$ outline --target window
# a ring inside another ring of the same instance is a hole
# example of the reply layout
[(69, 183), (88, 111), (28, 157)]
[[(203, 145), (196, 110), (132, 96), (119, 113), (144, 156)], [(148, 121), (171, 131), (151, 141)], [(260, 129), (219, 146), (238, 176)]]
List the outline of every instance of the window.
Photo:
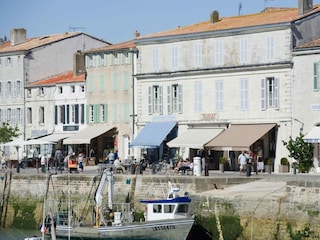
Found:
[(71, 109), (70, 113), (71, 123), (75, 123), (76, 121), (76, 105), (71, 105)]
[(93, 56), (90, 54), (86, 56), (86, 67), (88, 68), (93, 67), (93, 58), (92, 60)]
[(20, 125), (24, 124), (23, 123), (22, 113), (22, 109), (21, 108), (17, 108), (17, 123)]
[(223, 48), (223, 42), (219, 40), (215, 42), (215, 64), (219, 66), (223, 65), (224, 61)]
[(65, 124), (65, 107), (66, 106), (62, 105), (60, 106), (59, 107), (59, 117), (60, 115), (59, 119), (59, 123)]
[(224, 103), (223, 86), (223, 81), (221, 80), (217, 80), (215, 86), (216, 84), (216, 110), (219, 111), (223, 111), (224, 107)]
[(104, 104), (100, 104), (100, 122), (107, 122), (106, 117), (107, 112), (106, 109), (106, 105)]
[(313, 65), (313, 90), (315, 91), (319, 91), (319, 62), (315, 62)]
[(268, 36), (267, 39), (267, 60), (273, 60), (274, 56), (274, 41), (273, 36)]
[(114, 91), (118, 91), (119, 87), (118, 84), (119, 86), (118, 79), (118, 74), (117, 72), (113, 72), (112, 79), (112, 90)]
[(153, 48), (152, 53), (152, 62), (153, 60), (152, 64), (153, 72), (155, 72), (159, 70), (159, 49), (157, 48)]
[(202, 110), (202, 83), (200, 81), (196, 81), (194, 84), (194, 111), (197, 112), (201, 112)]
[(243, 64), (247, 63), (247, 59), (248, 49), (247, 39), (246, 38), (242, 38), (241, 40), (240, 38), (240, 63)]
[(9, 124), (13, 124), (12, 119), (12, 112), (11, 108), (8, 108), (7, 111), (7, 123)]
[(118, 114), (119, 116), (118, 112), (119, 114), (118, 109), (119, 108), (118, 105), (119, 107), (118, 103), (113, 103), (112, 106), (112, 122), (115, 123), (119, 122), (118, 119)]
[(28, 124), (32, 124), (32, 108), (28, 107), (27, 110), (27, 122)]
[(89, 105), (89, 122), (92, 123), (94, 122), (94, 105)]
[(82, 93), (83, 92), (84, 94), (85, 90), (85, 85), (81, 85), (80, 88)]
[(154, 204), (153, 207), (153, 213), (161, 213), (162, 211), (162, 205), (160, 204)]
[(3, 84), (4, 83), (0, 81), (0, 98), (2, 98), (4, 94)]
[(38, 90), (38, 95), (43, 96), (45, 95), (45, 88), (43, 87), (39, 87)]
[(29, 87), (29, 89), (27, 89), (27, 96), (29, 99), (32, 95), (32, 91)]
[(123, 122), (125, 123), (129, 123), (130, 121), (130, 110), (129, 106), (130, 106), (128, 102), (124, 102), (123, 105)]
[(7, 95), (8, 97), (12, 96), (12, 85), (11, 81), (8, 81), (7, 84)]
[(71, 86), (70, 87), (70, 91), (71, 93), (75, 93), (75, 86), (73, 85)]
[(123, 90), (127, 92), (128, 91), (130, 90), (130, 83), (129, 74), (126, 70), (124, 73), (123, 71)]
[(45, 122), (45, 116), (44, 107), (40, 107), (39, 110), (39, 122), (40, 124), (44, 124)]
[(175, 85), (168, 86), (167, 89), (167, 93), (168, 113), (182, 113), (182, 85), (174, 84)]
[(8, 57), (7, 60), (7, 67), (12, 67), (12, 61), (11, 57)]
[(189, 208), (188, 204), (179, 204), (178, 208), (177, 213), (188, 213), (188, 206)]
[(194, 45), (194, 66), (197, 67), (201, 67), (202, 65), (202, 46), (201, 42), (196, 42)]
[(105, 90), (105, 78), (104, 74), (100, 74), (99, 79), (99, 90), (100, 92), (104, 92)]
[(173, 213), (174, 209), (175, 209), (175, 205), (168, 204), (170, 205), (165, 204), (164, 207), (164, 213)]
[(16, 84), (16, 94), (18, 97), (22, 97), (22, 90), (21, 81), (17, 81)]
[(148, 90), (148, 110), (149, 114), (156, 113), (162, 114), (162, 87), (160, 86), (154, 85), (156, 86), (149, 87)]
[(272, 108), (277, 109), (279, 108), (278, 89), (278, 79), (273, 77), (269, 77), (265, 79), (262, 79), (261, 82), (261, 108), (262, 110), (266, 110), (268, 108)]
[(177, 69), (178, 67), (178, 46), (174, 45), (176, 46), (172, 46), (171, 49), (171, 57), (172, 55), (171, 60), (172, 58), (171, 62), (171, 65), (173, 69)]
[(248, 79), (240, 79), (240, 110), (248, 110), (248, 98), (249, 94), (248, 85)]
[(113, 64), (115, 65), (119, 64), (118, 53), (114, 53), (112, 54), (113, 58)]
[(61, 87), (58, 87), (58, 92), (59, 94), (63, 94), (63, 87), (59, 86)]
[(129, 52), (125, 52), (124, 55), (124, 63), (129, 64), (130, 64), (130, 53)]

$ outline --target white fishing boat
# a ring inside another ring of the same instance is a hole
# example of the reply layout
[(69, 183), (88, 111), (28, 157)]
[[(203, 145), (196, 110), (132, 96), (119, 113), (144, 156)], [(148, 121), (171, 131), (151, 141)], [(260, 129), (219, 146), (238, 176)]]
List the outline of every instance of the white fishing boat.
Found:
[[(141, 204), (146, 204), (146, 209), (144, 213), (144, 218), (139, 221), (134, 221), (133, 212), (129, 203), (117, 204), (113, 203), (113, 186), (114, 184), (113, 173), (108, 169), (104, 171), (95, 195), (95, 222), (92, 226), (82, 223), (78, 224), (74, 223), (70, 223), (70, 213), (64, 212), (60, 212), (55, 215), (56, 223), (55, 234), (57, 238), (88, 239), (112, 239), (114, 240), (127, 239), (170, 240), (186, 240), (194, 222), (194, 218), (189, 215), (190, 205), (191, 200), (186, 192), (183, 196), (179, 196), (179, 188), (174, 188), (170, 182), (168, 184), (169, 190), (166, 198), (153, 200), (140, 200)], [(106, 182), (108, 182), (108, 200), (107, 215), (102, 206), (102, 193)]]

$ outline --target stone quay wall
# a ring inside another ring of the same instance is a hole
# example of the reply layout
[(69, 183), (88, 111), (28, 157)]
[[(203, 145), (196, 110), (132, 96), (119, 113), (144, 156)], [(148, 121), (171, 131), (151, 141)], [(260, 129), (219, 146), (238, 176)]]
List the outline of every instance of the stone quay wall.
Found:
[[(319, 239), (320, 233), (320, 182), (317, 176), (304, 175), (295, 177), (278, 176), (274, 175), (265, 177), (260, 176), (247, 178), (239, 175), (220, 175), (212, 177), (149, 175), (128, 175), (116, 174), (114, 188), (115, 202), (124, 202), (129, 198), (135, 205), (137, 211), (143, 211), (144, 207), (139, 203), (139, 199), (147, 199), (162, 198), (167, 195), (169, 180), (174, 187), (180, 187), (182, 196), (186, 191), (192, 199), (192, 211), (195, 216), (208, 217), (215, 217), (215, 226), (208, 226), (214, 229), (210, 232), (214, 235), (218, 234), (224, 236), (230, 229), (230, 223), (224, 223), (221, 217), (230, 216), (239, 221), (239, 227), (243, 230), (237, 235), (237, 239), (297, 239), (304, 234), (307, 239)], [(21, 224), (25, 226), (22, 222), (27, 220), (31, 224), (37, 224), (42, 218), (43, 199), (48, 185), (48, 199), (54, 199), (69, 196), (73, 199), (84, 200), (88, 199), (89, 193), (93, 197), (101, 176), (90, 174), (72, 174), (52, 175), (48, 182), (45, 175), (13, 174), (11, 185), (9, 202), (6, 219), (6, 226)], [(0, 190), (5, 186), (3, 178), (0, 182)], [(107, 184), (104, 189), (104, 196), (106, 196), (108, 189)]]

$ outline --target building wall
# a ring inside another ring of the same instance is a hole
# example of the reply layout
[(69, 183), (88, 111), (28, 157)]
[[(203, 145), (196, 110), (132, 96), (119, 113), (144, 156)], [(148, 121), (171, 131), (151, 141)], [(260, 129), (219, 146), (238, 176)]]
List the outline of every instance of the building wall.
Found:
[(52, 76), (67, 72), (73, 69), (73, 58), (74, 54), (78, 51), (85, 51), (94, 48), (102, 47), (106, 45), (106, 42), (96, 39), (84, 34), (83, 34), (70, 38), (64, 40), (33, 50), (30, 57), (26, 59), (26, 68), (27, 74), (26, 79), (26, 83), (30, 84), (31, 83)]

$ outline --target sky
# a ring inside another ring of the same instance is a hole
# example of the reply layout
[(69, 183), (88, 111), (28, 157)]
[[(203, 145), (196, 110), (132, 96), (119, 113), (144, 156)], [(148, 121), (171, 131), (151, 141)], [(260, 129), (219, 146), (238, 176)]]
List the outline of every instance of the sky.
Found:
[[(134, 32), (137, 30), (142, 36), (175, 28), (179, 26), (185, 26), (209, 20), (211, 11), (217, 10), (220, 17), (225, 17), (234, 16), (239, 14), (239, 6), (241, 5), (240, 15), (260, 12), (266, 7), (298, 7), (298, 0), (163, 0), (159, 1), (151, 0), (0, 0), (0, 38), (6, 37), (10, 39), (10, 30), (14, 28), (25, 28), (27, 31), (27, 38), (38, 37), (45, 35), (68, 32), (69, 31), (80, 31), (111, 43), (118, 43), (134, 39)], [(313, 0), (313, 4), (320, 4), (320, 0)]]

